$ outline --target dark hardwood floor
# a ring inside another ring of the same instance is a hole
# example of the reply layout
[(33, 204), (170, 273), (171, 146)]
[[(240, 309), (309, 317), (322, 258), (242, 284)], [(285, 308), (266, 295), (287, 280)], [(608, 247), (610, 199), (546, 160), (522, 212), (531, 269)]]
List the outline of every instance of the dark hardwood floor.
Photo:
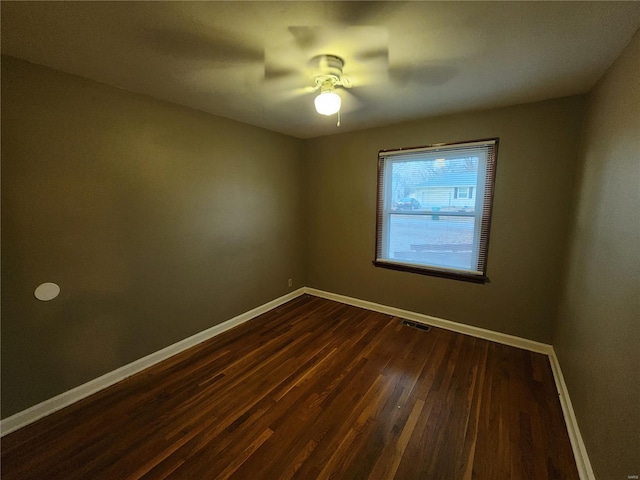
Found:
[(305, 295), (1, 439), (2, 479), (15, 479), (315, 479), (579, 479), (549, 363), (546, 356), (435, 328), (428, 333), (402, 325), (398, 318)]

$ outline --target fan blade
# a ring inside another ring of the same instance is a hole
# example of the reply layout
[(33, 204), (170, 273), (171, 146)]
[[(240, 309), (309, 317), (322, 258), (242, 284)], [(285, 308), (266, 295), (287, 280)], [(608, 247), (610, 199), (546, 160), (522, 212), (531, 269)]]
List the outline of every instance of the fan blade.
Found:
[(386, 63), (378, 62), (380, 63), (358, 64), (349, 69), (350, 70), (345, 69), (345, 77), (348, 77), (346, 88), (352, 88), (370, 86), (374, 85), (381, 86), (388, 85), (389, 81), (388, 72), (388, 67)]
[(316, 88), (311, 77), (304, 72), (293, 69), (265, 69), (265, 74), (261, 83), (264, 88), (268, 88), (272, 92), (281, 93), (308, 87), (312, 88)]
[(266, 64), (264, 69), (265, 75), (265, 80), (276, 81), (288, 78), (289, 77), (298, 76), (301, 74), (298, 70), (290, 68), (280, 68), (272, 67)]
[(307, 65), (308, 56), (296, 48), (284, 48), (280, 45), (276, 46), (269, 45), (265, 48), (264, 67), (264, 73), (265, 81), (280, 83), (284, 82), (289, 88), (293, 88), (312, 83), (312, 76)]
[(396, 10), (404, 7), (409, 2), (391, 1), (340, 1), (332, 3), (337, 9), (334, 16), (339, 23), (351, 25), (370, 25), (375, 24), (374, 19), (386, 18)]
[(318, 90), (318, 87), (309, 85), (300, 87), (298, 86), (287, 88), (273, 88), (270, 83), (263, 85), (265, 93), (264, 97), (270, 104), (274, 105), (286, 103), (294, 101), (306, 96), (307, 96), (312, 104), (314, 96), (313, 93)]
[(295, 43), (301, 50), (306, 51), (317, 46), (321, 41), (322, 33), (322, 29), (319, 27), (297, 26), (289, 26), (288, 31), (292, 34)]
[(385, 47), (361, 52), (355, 54), (354, 59), (360, 62), (381, 61), (388, 63), (388, 48)]
[(312, 85), (312, 80), (306, 73), (296, 69), (271, 67), (266, 64), (265, 65), (264, 77), (262, 83), (269, 88), (275, 91), (281, 91), (292, 90), (305, 85)]
[(458, 69), (452, 66), (440, 65), (422, 65), (416, 66), (409, 64), (394, 66), (389, 69), (389, 79), (399, 86), (403, 86), (409, 83), (414, 83), (423, 84), (431, 86), (437, 86), (442, 85), (448, 82), (457, 75)]
[(287, 101), (295, 99), (303, 96), (308, 95), (316, 91), (318, 88), (314, 86), (307, 86), (305, 87), (301, 87), (294, 89), (292, 89), (286, 92), (276, 93), (276, 97), (283, 101)]
[(362, 108), (364, 104), (352, 90), (340, 89), (338, 92), (341, 98), (342, 102), (341, 109), (341, 113), (346, 113), (353, 112)]
[(264, 54), (263, 49), (244, 44), (238, 39), (234, 39), (230, 32), (210, 31), (203, 33), (198, 33), (195, 28), (191, 30), (177, 30), (164, 28), (162, 29), (145, 30), (142, 35), (145, 42), (153, 49), (165, 55), (189, 59), (207, 61), (226, 64), (231, 63), (241, 63), (264, 62)]

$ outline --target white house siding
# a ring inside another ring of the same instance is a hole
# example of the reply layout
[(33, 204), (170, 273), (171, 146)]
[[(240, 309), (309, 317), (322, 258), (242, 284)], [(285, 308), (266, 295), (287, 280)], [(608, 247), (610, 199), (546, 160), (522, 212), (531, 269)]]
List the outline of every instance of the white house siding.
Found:
[[(475, 203), (475, 198), (470, 199), (466, 198), (464, 199), (454, 198), (454, 187), (431, 187), (427, 188), (416, 188), (416, 192), (413, 196), (420, 202), (422, 208), (427, 209), (438, 208), (442, 210), (446, 210), (450, 208), (454, 208), (473, 207)], [(475, 197), (475, 189), (474, 187), (473, 197)]]

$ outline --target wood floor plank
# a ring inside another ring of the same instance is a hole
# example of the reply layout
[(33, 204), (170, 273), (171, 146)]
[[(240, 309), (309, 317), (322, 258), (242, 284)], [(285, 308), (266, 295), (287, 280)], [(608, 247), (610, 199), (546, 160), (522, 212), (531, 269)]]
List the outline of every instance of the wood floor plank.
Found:
[(545, 356), (436, 328), (428, 332), (403, 326), (399, 318), (305, 295), (175, 356), (94, 395), (2, 438), (1, 446), (2, 479), (143, 479), (147, 480), (195, 478), (242, 479), (484, 479), (579, 479), (549, 362)]

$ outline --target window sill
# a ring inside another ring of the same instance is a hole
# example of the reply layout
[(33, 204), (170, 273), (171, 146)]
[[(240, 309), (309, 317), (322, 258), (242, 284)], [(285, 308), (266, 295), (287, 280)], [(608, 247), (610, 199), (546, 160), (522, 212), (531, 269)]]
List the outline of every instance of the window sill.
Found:
[(372, 262), (375, 267), (385, 268), (400, 271), (444, 278), (481, 284), (490, 283), (489, 278), (483, 275), (468, 274), (460, 272), (449, 271), (433, 269), (426, 267), (422, 267), (375, 260)]

